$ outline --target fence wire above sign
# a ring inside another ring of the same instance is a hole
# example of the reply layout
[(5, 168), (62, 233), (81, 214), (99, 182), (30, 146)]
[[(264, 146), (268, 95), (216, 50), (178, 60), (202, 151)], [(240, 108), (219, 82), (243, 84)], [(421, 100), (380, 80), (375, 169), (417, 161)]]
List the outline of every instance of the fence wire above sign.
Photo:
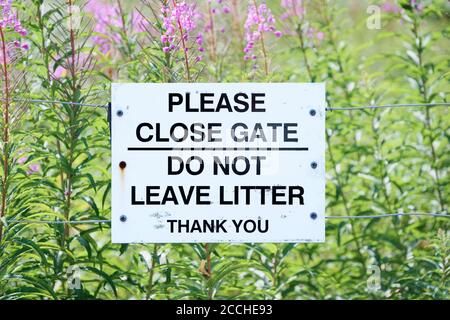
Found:
[(112, 84), (112, 241), (116, 243), (261, 242), (324, 242), (325, 231), (325, 84), (272, 83), (206, 84)]

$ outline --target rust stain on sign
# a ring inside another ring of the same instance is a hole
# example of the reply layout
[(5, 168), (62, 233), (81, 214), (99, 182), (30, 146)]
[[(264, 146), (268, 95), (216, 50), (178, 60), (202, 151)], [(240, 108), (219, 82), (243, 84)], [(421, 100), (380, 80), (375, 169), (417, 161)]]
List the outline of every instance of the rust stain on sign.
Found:
[(126, 165), (127, 165), (125, 161), (121, 161), (119, 164), (120, 172), (120, 186), (123, 193), (125, 190), (125, 171)]

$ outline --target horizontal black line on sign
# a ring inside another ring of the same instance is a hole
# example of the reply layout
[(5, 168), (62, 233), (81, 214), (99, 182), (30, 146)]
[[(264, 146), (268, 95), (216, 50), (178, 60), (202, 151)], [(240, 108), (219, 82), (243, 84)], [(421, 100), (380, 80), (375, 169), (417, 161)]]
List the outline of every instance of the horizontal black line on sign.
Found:
[(272, 148), (270, 147), (264, 148), (252, 147), (254, 148), (248, 147), (228, 147), (230, 148), (222, 147), (200, 147), (194, 148), (184, 147), (186, 148), (180, 147), (129, 147), (127, 151), (307, 151), (310, 149), (307, 147), (277, 147)]

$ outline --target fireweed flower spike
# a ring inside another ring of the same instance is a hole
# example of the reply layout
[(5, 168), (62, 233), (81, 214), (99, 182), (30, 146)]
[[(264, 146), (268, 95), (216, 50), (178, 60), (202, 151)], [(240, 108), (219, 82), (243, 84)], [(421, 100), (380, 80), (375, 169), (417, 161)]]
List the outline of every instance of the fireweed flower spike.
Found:
[[(281, 19), (285, 22), (284, 27), (286, 28), (285, 32), (290, 35), (297, 36), (299, 32), (305, 33), (306, 37), (312, 39), (316, 38), (320, 43), (324, 38), (324, 33), (311, 27), (308, 21), (306, 21), (306, 8), (304, 4), (304, 0), (281, 0), (281, 6), (286, 11), (281, 15)], [(291, 27), (293, 23), (294, 27)]]
[(383, 13), (389, 14), (393, 17), (400, 18), (399, 23), (403, 25), (405, 23), (410, 23), (414, 20), (413, 16), (420, 16), (424, 11), (427, 5), (422, 1), (416, 0), (412, 0), (400, 2), (395, 2), (392, 0), (390, 1), (386, 1), (381, 7)]
[[(186, 71), (186, 77), (188, 81), (191, 81), (189, 59), (189, 50), (195, 48), (197, 54), (194, 61), (198, 62), (202, 60), (202, 53), (204, 52), (203, 41), (203, 35), (200, 33), (194, 34), (200, 16), (195, 9), (195, 5), (188, 4), (185, 2), (178, 2), (173, 0), (161, 9), (163, 25), (162, 26), (164, 31), (161, 36), (161, 40), (163, 47), (162, 49), (165, 54), (181, 50), (183, 52)], [(191, 39), (195, 39), (195, 43), (190, 43)]]
[(391, 13), (396, 14), (401, 13), (402, 9), (397, 5), (394, 3), (390, 2), (386, 2), (382, 4), (381, 8), (383, 12), (387, 13)]
[[(309, 22), (306, 19), (306, 8), (304, 4), (304, 0), (281, 0), (281, 6), (285, 11), (281, 16), (282, 21), (287, 21), (294, 24), (296, 26), (293, 28), (289, 28), (288, 24), (285, 24), (286, 29), (286, 33), (295, 36), (298, 34), (300, 26), (300, 31), (304, 32), (307, 37), (311, 39), (316, 38), (320, 43), (324, 38), (324, 33), (309, 26)], [(306, 29), (301, 28), (304, 26)]]
[(413, 13), (416, 14), (422, 14), (426, 6), (424, 2), (420, 0), (408, 0), (410, 1), (405, 1), (399, 5), (399, 4), (392, 2), (386, 1), (382, 6), (382, 8), (383, 12), (387, 13), (398, 14), (404, 14), (408, 11)]
[[(0, 149), (2, 166), (1, 179), (0, 206), (0, 219), (6, 216), (9, 208), (8, 204), (8, 200), (11, 189), (8, 182), (11, 175), (11, 166), (10, 149), (12, 145), (11, 136), (12, 128), (16, 125), (17, 121), (14, 114), (19, 108), (15, 105), (13, 110), (11, 102), (16, 90), (21, 91), (17, 87), (21, 83), (12, 75), (11, 71), (15, 71), (11, 67), (21, 50), (28, 50), (29, 46), (20, 39), (27, 35), (27, 30), (21, 24), (16, 12), (12, 10), (13, 0), (0, 0), (0, 81), (1, 87), (0, 92), (1, 128)], [(0, 223), (0, 243), (3, 237), (3, 223)], [(10, 38), (15, 38), (15, 40), (10, 40)]]
[(324, 32), (314, 29), (316, 28), (310, 27), (306, 32), (306, 37), (312, 40), (313, 42), (316, 38), (317, 39), (319, 43), (323, 40), (324, 40), (325, 36)]
[(273, 33), (278, 38), (282, 36), (282, 33), (275, 28), (275, 19), (270, 10), (264, 2), (258, 6), (255, 0), (249, 4), (247, 18), (244, 26), (245, 30), (246, 45), (244, 49), (244, 60), (256, 60), (257, 56), (254, 49), (257, 42), (260, 43), (264, 61), (265, 73), (267, 76), (269, 72), (268, 64), (268, 60), (264, 36), (265, 33)]
[(285, 33), (289, 35), (296, 36), (300, 38), (301, 46), (303, 48), (309, 47), (313, 47), (320, 44), (324, 40), (325, 36), (324, 32), (312, 27), (310, 21), (306, 21), (306, 15), (307, 13), (304, 0), (281, 0), (281, 6), (286, 11), (282, 14), (281, 18), (284, 22)]
[(425, 7), (425, 3), (424, 5), (423, 1), (417, 0), (410, 0), (410, 4), (414, 12), (418, 13), (422, 13)]
[(300, 19), (303, 19), (305, 15), (305, 9), (303, 5), (303, 0), (281, 0), (281, 6), (286, 10), (281, 17), (284, 20), (293, 17)]
[(224, 26), (219, 27), (215, 24), (217, 24), (216, 17), (221, 14), (228, 15), (231, 11), (230, 7), (227, 4), (225, 0), (207, 0), (207, 17), (204, 18), (206, 22), (204, 27), (204, 31), (207, 36), (207, 41), (209, 45), (209, 49), (212, 60), (216, 60), (217, 56), (217, 32), (225, 33), (226, 29)]
[(107, 3), (103, 0), (90, 0), (85, 7), (86, 11), (93, 15), (94, 23), (93, 31), (97, 34), (92, 37), (92, 41), (97, 45), (100, 51), (104, 54), (110, 53), (112, 48), (116, 44), (120, 44), (123, 42), (122, 35), (116, 30), (126, 28), (131, 28), (131, 33), (141, 32), (145, 31), (145, 26), (147, 22), (141, 15), (136, 12), (132, 12), (130, 18), (130, 25), (125, 26), (122, 17), (121, 9), (118, 4), (111, 4)]
[[(1, 38), (0, 40), (5, 49), (6, 48), (11, 46), (11, 44), (16, 48), (20, 48), (23, 50), (29, 50), (29, 45), (25, 42), (23, 42), (17, 39), (10, 43), (5, 43), (6, 39), (5, 32), (10, 31), (15, 32), (19, 38), (27, 36), (28, 32), (21, 24), (16, 12), (12, 10), (13, 0), (0, 0), (0, 26)], [(4, 64), (11, 52), (8, 52), (7, 48), (0, 53), (0, 57), (2, 61), (0, 63)]]
[(304, 5), (303, 0), (281, 0), (281, 6), (284, 10), (280, 17), (282, 24), (283, 31), (285, 35), (297, 36), (299, 32), (302, 32), (302, 26), (307, 23), (305, 18), (306, 14), (306, 9)]
[(281, 17), (285, 34), (294, 37), (298, 42), (301, 53), (301, 57), (309, 79), (312, 83), (317, 78), (312, 69), (311, 61), (307, 53), (310, 49), (316, 50), (319, 45), (325, 38), (325, 33), (315, 28), (311, 25), (313, 20), (307, 18), (307, 12), (305, 4), (306, 0), (281, 0), (281, 7), (285, 10)]

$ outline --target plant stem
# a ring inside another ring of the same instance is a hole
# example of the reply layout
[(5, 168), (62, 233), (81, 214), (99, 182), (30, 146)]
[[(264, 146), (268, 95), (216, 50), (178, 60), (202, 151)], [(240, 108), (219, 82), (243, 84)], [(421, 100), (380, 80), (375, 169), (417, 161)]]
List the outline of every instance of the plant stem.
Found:
[[(420, 74), (419, 79), (419, 92), (422, 97), (423, 103), (430, 103), (431, 101), (428, 96), (427, 80), (426, 73), (427, 71), (424, 66), (423, 48), (422, 46), (423, 40), (419, 33), (419, 24), (416, 18), (413, 23), (412, 30), (414, 37), (415, 42), (419, 44), (415, 47), (417, 48), (418, 63), (419, 73)], [(435, 178), (436, 190), (438, 198), (441, 212), (446, 212), (444, 198), (442, 194), (440, 176), (439, 171), (436, 166), (437, 160), (437, 156), (436, 151), (434, 145), (435, 140), (433, 136), (433, 130), (431, 126), (431, 119), (430, 108), (425, 108), (425, 117), (426, 115), (425, 123), (428, 133), (429, 142), (431, 153), (432, 162), (433, 162), (431, 166), (435, 174)]]
[(307, 71), (308, 76), (310, 81), (313, 82), (315, 81), (315, 77), (312, 72), (309, 61), (307, 55), (307, 49), (305, 45), (304, 37), (303, 32), (303, 26), (301, 22), (297, 25), (297, 32), (300, 42), (300, 48), (302, 52), (303, 60), (304, 63)]
[(148, 281), (146, 299), (149, 300), (153, 291), (153, 285), (154, 271), (156, 264), (156, 258), (158, 249), (158, 245), (156, 244), (155, 243), (152, 254), (151, 268), (149, 272), (149, 277)]
[[(206, 243), (205, 242), (204, 247), (206, 255), (206, 265), (207, 271), (206, 269), (207, 274), (207, 278), (210, 279), (212, 275), (211, 259), (211, 255), (209, 245), (210, 244)], [(208, 299), (211, 300), (212, 300), (213, 295), (213, 291), (211, 287), (208, 287)]]
[(278, 284), (277, 277), (278, 270), (278, 266), (279, 260), (278, 262), (279, 250), (279, 244), (275, 244), (277, 248), (273, 258), (272, 278), (272, 282), (273, 284), (274, 290), (276, 290)]
[[(337, 170), (337, 161), (335, 160), (331, 142), (331, 136), (326, 130), (326, 142), (331, 164), (336, 178), (337, 187), (340, 191), (346, 215), (351, 215), (350, 211), (349, 202), (344, 191), (344, 185)], [(325, 24), (330, 27), (330, 43), (336, 56), (336, 61), (339, 67), (339, 74), (345, 74), (341, 54), (336, 44), (335, 35), (332, 28), (333, 24), (331, 19), (327, 11), (321, 11)], [(352, 220), (348, 221), (350, 222), (352, 236), (356, 246), (356, 252), (357, 258), (361, 264), (362, 271), (365, 275), (366, 269), (365, 260), (362, 251), (362, 246), (357, 236), (355, 229), (355, 222)], [(342, 88), (345, 94), (346, 105), (352, 106), (351, 96), (343, 84)], [(313, 79), (313, 74), (311, 69), (308, 72), (311, 82)], [(327, 95), (326, 99), (329, 106), (333, 106), (332, 105)], [(323, 8), (327, 8), (327, 3), (323, 2), (321, 6)], [(306, 48), (302, 51), (304, 56), (306, 56)], [(336, 81), (333, 74), (331, 75), (332, 81)], [(354, 142), (355, 146), (357, 143), (355, 140)]]
[(76, 66), (75, 59), (75, 55), (76, 53), (74, 49), (75, 47), (75, 37), (74, 32), (73, 25), (72, 8), (71, 10), (72, 4), (72, 0), (68, 0), (68, 4), (70, 8), (69, 11), (69, 15), (70, 35), (71, 55), (72, 63), (70, 67), (71, 74), (72, 80), (72, 91), (75, 92), (76, 88), (76, 79), (75, 64)]
[(239, 6), (237, 2), (237, 0), (231, 0), (232, 12), (232, 29), (234, 32), (239, 45), (242, 50), (244, 47), (243, 43), (244, 41), (244, 35), (242, 29), (242, 25), (239, 12)]
[[(186, 70), (187, 80), (189, 82), (191, 82), (190, 69), (188, 56), (188, 52), (187, 54), (188, 49), (186, 45), (185, 37), (181, 23), (182, 22), (178, 19), (177, 18), (177, 23), (180, 33), (182, 44), (182, 45), (184, 56)], [(176, 0), (172, 0), (174, 8), (177, 7), (177, 4)]]
[(211, 4), (212, 3), (208, 2), (208, 6), (209, 24), (210, 28), (211, 44), (211, 58), (215, 63), (216, 59), (216, 40), (215, 33), (213, 16), (212, 11)]
[[(264, 37), (264, 33), (265, 32), (261, 31), (260, 39), (262, 52), (263, 54), (264, 61), (264, 65), (265, 75), (268, 76), (269, 74), (268, 60), (267, 56), (267, 52), (265, 46)], [(258, 26), (261, 20), (259, 14), (258, 7), (256, 1), (257, 0), (253, 0), (253, 1), (255, 8), (256, 13), (258, 18)]]
[[(3, 62), (4, 90), (5, 97), (3, 105), (4, 105), (3, 114), (3, 173), (2, 184), (1, 207), (0, 218), (2, 218), (6, 215), (7, 203), (6, 205), (7, 191), (7, 179), (9, 171), (9, 108), (10, 102), (9, 81), (9, 77), (7, 63), (7, 51), (4, 33), (2, 27), (0, 27), (0, 35), (2, 48)], [(3, 232), (3, 224), (0, 220), (0, 241), (2, 240)]]
[[(383, 157), (382, 160), (378, 162), (378, 167), (380, 171), (381, 179), (380, 179), (382, 186), (381, 188), (384, 198), (386, 204), (387, 212), (396, 212), (394, 206), (391, 202), (390, 196), (388, 192), (388, 187), (386, 181), (387, 178), (390, 183), (391, 179), (389, 175), (388, 168)], [(383, 138), (382, 137), (378, 129), (375, 124), (376, 121), (381, 121), (379, 114), (375, 109), (374, 114), (371, 123), (371, 127), (375, 142), (374, 143), (376, 148), (376, 152), (380, 155), (382, 154), (382, 142), (379, 140)], [(393, 227), (397, 235), (400, 237), (400, 231), (399, 227), (397, 223), (393, 223)], [(399, 241), (400, 245), (404, 250), (403, 242)]]
[[(239, 9), (238, 5), (237, 0), (231, 0), (232, 10), (232, 15), (233, 19), (232, 24), (232, 29), (235, 35), (236, 43), (240, 50), (241, 56), (243, 53), (244, 47), (243, 42), (244, 44), (244, 34), (242, 30), (242, 25), (239, 13)], [(245, 65), (244, 59), (240, 59), (241, 63), (241, 68), (243, 69)]]
[[(297, 34), (299, 38), (300, 42), (300, 48), (302, 52), (303, 60), (304, 63), (307, 70), (307, 73), (309, 78), (311, 82), (315, 82), (315, 78), (312, 72), (309, 61), (307, 55), (307, 49), (305, 45), (305, 42), (303, 32), (303, 25), (302, 20), (299, 16), (299, 22), (297, 25)], [(293, 4), (293, 8), (292, 8), (294, 17), (295, 16), (297, 16), (297, 10), (295, 1), (291, 4)]]
[(121, 27), (123, 35), (123, 39), (121, 40), (126, 43), (126, 47), (128, 51), (127, 53), (130, 58), (133, 56), (133, 49), (132, 49), (129, 41), (128, 40), (128, 36), (126, 27), (126, 23), (125, 14), (120, 0), (117, 0), (117, 4), (118, 6), (121, 19), (122, 26)]
[[(69, 112), (69, 123), (70, 127), (69, 134), (70, 143), (69, 152), (69, 170), (66, 174), (66, 189), (65, 193), (66, 197), (65, 202), (65, 220), (69, 220), (70, 216), (71, 206), (72, 182), (72, 176), (74, 157), (73, 159), (76, 138), (75, 127), (77, 121), (76, 116), (77, 118), (76, 106), (70, 106), (71, 111), (75, 112)], [(72, 97), (71, 101), (76, 103), (77, 89), (76, 63), (75, 60), (76, 53), (75, 40), (75, 35), (74, 31), (72, 27), (72, 11), (69, 9), (70, 33), (71, 66), (70, 64), (72, 87)], [(69, 236), (69, 225), (65, 223), (64, 228), (64, 232), (62, 242), (62, 246), (64, 246), (66, 240)], [(68, 0), (68, 5), (72, 7), (72, 0)]]
[[(38, 6), (36, 11), (39, 29), (41, 37), (41, 53), (43, 57), (45, 68), (46, 66), (46, 72), (48, 84), (51, 88), (52, 84), (52, 76), (50, 68), (50, 57), (45, 42), (45, 24), (43, 20), (42, 13), (40, 6)], [(64, 176), (64, 171), (60, 166), (59, 170), (59, 174), (61, 190), (63, 190), (63, 198), (64, 196), (65, 185)], [(60, 140), (56, 139), (57, 152), (59, 156), (62, 156)], [(50, 100), (55, 100), (55, 95), (53, 90), (49, 90), (51, 91)], [(61, 246), (65, 245), (61, 239)], [(59, 124), (57, 127), (57, 131), (59, 131)], [(58, 106), (54, 105), (55, 109)]]
[(45, 42), (44, 24), (41, 10), (40, 6), (37, 6), (37, 17), (39, 28), (41, 39), (41, 53), (43, 57), (45, 66), (46, 67), (47, 79), (50, 85), (51, 77), (49, 62), (49, 57)]
[[(342, 198), (345, 211), (346, 215), (350, 216), (351, 214), (346, 195), (343, 189), (343, 184), (341, 181), (340, 176), (337, 170), (337, 163), (335, 160), (334, 155), (332, 151), (330, 139), (331, 138), (327, 131), (326, 139), (328, 150), (330, 157), (330, 161), (333, 167), (334, 173), (336, 178), (337, 186), (341, 192), (340, 193)], [(355, 229), (354, 221), (350, 220), (352, 236), (355, 243), (356, 244), (358, 259), (362, 265), (362, 268), (365, 272), (365, 260), (362, 254), (361, 249), (361, 245), (358, 238)]]

